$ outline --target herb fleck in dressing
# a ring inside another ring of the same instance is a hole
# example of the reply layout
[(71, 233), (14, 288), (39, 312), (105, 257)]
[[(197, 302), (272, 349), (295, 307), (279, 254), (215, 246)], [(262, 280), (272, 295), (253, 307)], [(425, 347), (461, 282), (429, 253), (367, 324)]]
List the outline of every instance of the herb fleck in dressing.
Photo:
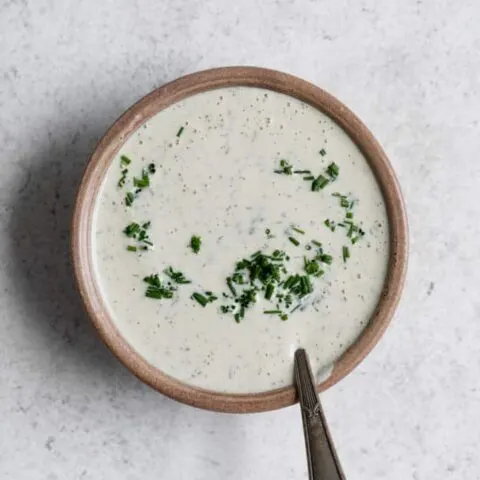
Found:
[(208, 91), (182, 100), (153, 117), (127, 140), (106, 173), (95, 209), (93, 239), (97, 283), (104, 296), (106, 305), (121, 334), (145, 359), (169, 375), (194, 386), (231, 393), (260, 392), (292, 384), (293, 353), (300, 345), (308, 351), (315, 372), (326, 371), (360, 334), (376, 307), (385, 279), (388, 260), (388, 223), (382, 194), (365, 159), (346, 133), (327, 116), (299, 100), (271, 91), (244, 86)]

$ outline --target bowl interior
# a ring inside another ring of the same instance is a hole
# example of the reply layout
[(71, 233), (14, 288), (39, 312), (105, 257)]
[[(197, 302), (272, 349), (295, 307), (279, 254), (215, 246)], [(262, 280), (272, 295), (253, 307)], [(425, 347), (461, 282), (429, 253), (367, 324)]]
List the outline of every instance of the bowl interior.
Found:
[(229, 412), (256, 412), (270, 410), (290, 405), (297, 401), (293, 386), (256, 394), (226, 394), (204, 390), (187, 385), (167, 375), (147, 362), (124, 339), (108, 314), (104, 302), (96, 285), (94, 272), (91, 235), (95, 202), (103, 178), (113, 158), (126, 140), (146, 121), (165, 108), (188, 96), (217, 88), (236, 86), (252, 86), (269, 89), (298, 98), (325, 113), (344, 129), (366, 158), (380, 186), (385, 202), (388, 216), (390, 233), (390, 255), (387, 275), (382, 293), (376, 309), (370, 321), (356, 341), (336, 362), (330, 376), (317, 386), (319, 391), (326, 389), (347, 375), (369, 352), (378, 341), (391, 320), (402, 290), (407, 260), (407, 227), (404, 207), (396, 177), (384, 152), (365, 125), (348, 109), (336, 99), (321, 89), (300, 79), (284, 73), (255, 67), (227, 67), (197, 73), (183, 77), (156, 90), (142, 99), (118, 119), (98, 144), (87, 167), (78, 193), (72, 228), (72, 251), (75, 274), (79, 291), (91, 319), (103, 340), (121, 362), (143, 381), (162, 393), (184, 403), (211, 410)]

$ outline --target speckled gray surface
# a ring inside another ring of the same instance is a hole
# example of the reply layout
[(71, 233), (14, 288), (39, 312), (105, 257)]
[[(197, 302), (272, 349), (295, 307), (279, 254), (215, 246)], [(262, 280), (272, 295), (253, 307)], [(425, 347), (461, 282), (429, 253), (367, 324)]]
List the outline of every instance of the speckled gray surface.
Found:
[(208, 479), (305, 478), (306, 470), (298, 408), (254, 416), (218, 415), (179, 405), (149, 390), (122, 368), (97, 339), (83, 314), (73, 286), (68, 255), (68, 232), (74, 194), (89, 152), (110, 123), (129, 105), (156, 86), (190, 71), (228, 64), (257, 64), (288, 71), (321, 85), (352, 107), (366, 122), (385, 147), (399, 176), (408, 206), (411, 231), (411, 261), (404, 298), (391, 328), (371, 356), (346, 380), (323, 395), (325, 407), (348, 479), (374, 480), (480, 479), (480, 429), (480, 329), (479, 206), (480, 32), (478, 28), (480, 5), (474, 0), (459, 2), (366, 0), (265, 2), (246, 0), (232, 7), (219, 0), (136, 1), (4, 0), (0, 2), (0, 241), (0, 479), (97, 479)]

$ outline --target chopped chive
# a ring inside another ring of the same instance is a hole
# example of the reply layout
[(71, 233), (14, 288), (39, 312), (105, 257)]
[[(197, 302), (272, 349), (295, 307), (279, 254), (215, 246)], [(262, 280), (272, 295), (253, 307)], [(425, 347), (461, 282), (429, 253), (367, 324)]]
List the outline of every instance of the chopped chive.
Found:
[(304, 259), (304, 269), (307, 274), (312, 275), (316, 275), (320, 269), (318, 263), (314, 260), (310, 260)]
[(354, 244), (358, 243), (356, 242), (362, 237), (360, 236), (355, 236), (357, 237), (353, 237), (351, 240), (351, 243)]
[(301, 243), (298, 240), (293, 237), (290, 237), (288, 238), (290, 242), (296, 246), (297, 246)]
[(238, 296), (237, 295), (237, 293), (232, 281), (232, 279), (231, 277), (227, 277), (226, 281), (227, 285), (231, 292), (234, 297)]
[(292, 231), (293, 230), (298, 233), (303, 235), (304, 233), (305, 235), (305, 231), (296, 227), (292, 227)]
[(351, 238), (354, 232), (358, 230), (358, 226), (357, 228), (353, 223), (351, 225), (350, 223), (349, 229), (347, 235), (350, 239)]
[(337, 164), (333, 162), (332, 163), (328, 165), (327, 170), (328, 175), (333, 179), (337, 178), (337, 177), (339, 173), (339, 168)]
[(300, 277), (300, 283), (299, 294), (300, 298), (312, 292), (313, 290), (310, 279), (308, 275), (303, 275), (305, 276)]
[(311, 175), (305, 177), (303, 177), (303, 180), (307, 181), (311, 181), (315, 179), (315, 177)]
[(125, 202), (126, 206), (130, 206), (132, 205), (135, 198), (134, 194), (131, 192), (127, 192), (126, 196), (125, 197)]
[(127, 247), (127, 251), (131, 252), (135, 252), (137, 251), (137, 247), (136, 246), (128, 245)]
[(130, 165), (131, 161), (126, 155), (121, 155), (120, 160), (120, 166), (123, 168), (129, 165)]
[(195, 292), (194, 291), (191, 298), (195, 300), (203, 307), (205, 307), (209, 302), (207, 298), (203, 295), (199, 293)]
[(352, 219), (353, 217), (353, 213), (351, 212), (347, 212), (346, 214), (346, 218), (348, 219)]
[(240, 308), (239, 312), (235, 315), (235, 319), (237, 322), (237, 323), (242, 319), (244, 318), (245, 312), (245, 307), (242, 305)]
[(146, 277), (142, 280), (149, 285), (148, 286), (145, 295), (150, 298), (157, 299), (170, 299), (174, 296), (175, 288), (169, 285), (163, 286), (160, 280), (158, 274), (153, 274)]
[(280, 169), (274, 170), (274, 174), (275, 173), (279, 174), (292, 175), (293, 171), (293, 168), (286, 159), (281, 159), (280, 162)]
[(139, 224), (134, 222), (131, 222), (123, 231), (123, 233), (129, 237), (133, 238), (137, 238), (136, 237), (141, 228)]
[(177, 132), (176, 137), (178, 137), (179, 138), (182, 134), (184, 130), (184, 126), (181, 126)]
[(296, 170), (292, 172), (295, 174), (307, 174), (307, 175), (311, 174), (311, 171), (309, 170)]
[(265, 299), (270, 300), (272, 296), (274, 291), (274, 287), (273, 283), (269, 283), (266, 288), (265, 293)]
[(326, 151), (323, 147), (319, 152), (320, 155), (325, 156), (327, 152)]
[(304, 277), (305, 281), (305, 284), (307, 288), (307, 293), (309, 293), (313, 292), (313, 289), (310, 278), (307, 276)]
[(155, 174), (156, 172), (156, 167), (154, 163), (150, 163), (148, 166), (148, 170), (150, 174)]
[(350, 259), (350, 254), (349, 247), (347, 246), (343, 246), (342, 251), (343, 259), (345, 263), (349, 257)]
[(190, 247), (195, 254), (198, 254), (199, 250), (200, 252), (201, 244), (201, 239), (199, 236), (195, 236), (195, 235), (191, 237), (190, 243)]
[(333, 232), (335, 231), (336, 227), (336, 225), (334, 221), (329, 219), (326, 219), (324, 222), (325, 225)]
[(159, 299), (168, 298), (170, 297), (166, 297), (162, 290), (158, 288), (149, 286), (146, 291), (145, 296), (149, 298), (155, 299)]
[(300, 282), (300, 278), (302, 278), (298, 275), (295, 275), (290, 283), (288, 287), (289, 290), (291, 290)]
[(179, 284), (188, 284), (192, 282), (186, 278), (182, 272), (173, 270), (171, 266), (164, 270), (164, 273), (176, 283)]
[(326, 187), (329, 182), (329, 180), (323, 175), (319, 175), (312, 183), (311, 190), (314, 191), (318, 191)]
[(244, 276), (241, 274), (237, 272), (233, 274), (232, 278), (232, 282), (236, 283), (237, 284), (242, 285), (245, 283), (244, 280)]
[(332, 263), (333, 259), (333, 258), (331, 255), (327, 254), (321, 254), (319, 258), (321, 262), (325, 263), (329, 265)]
[(292, 275), (288, 277), (283, 284), (283, 288), (288, 290), (292, 283), (293, 285), (294, 276)]
[(284, 321), (288, 320), (288, 315), (287, 315), (283, 312), (280, 310), (264, 310), (263, 313), (266, 314), (278, 315), (282, 321)]
[(157, 274), (152, 274), (152, 275), (145, 277), (144, 277), (143, 281), (148, 284), (152, 286), (160, 287), (161, 283), (160, 282), (159, 275)]
[(128, 169), (123, 169), (121, 172), (121, 178), (118, 180), (117, 185), (120, 189), (121, 188), (125, 185), (127, 177), (128, 171)]
[(316, 246), (318, 247), (322, 247), (322, 243), (316, 240), (311, 240), (311, 243)]
[(148, 173), (145, 169), (143, 169), (141, 178), (134, 177), (133, 182), (134, 186), (138, 188), (138, 189), (142, 189), (147, 187), (150, 185), (150, 181)]

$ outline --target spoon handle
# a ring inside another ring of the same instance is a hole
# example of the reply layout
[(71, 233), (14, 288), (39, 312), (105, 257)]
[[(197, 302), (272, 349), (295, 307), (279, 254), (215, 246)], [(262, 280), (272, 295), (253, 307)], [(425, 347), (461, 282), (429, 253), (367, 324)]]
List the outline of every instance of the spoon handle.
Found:
[(309, 475), (309, 480), (346, 480), (339, 462), (328, 428), (322, 407), (316, 391), (315, 384), (308, 359), (308, 357), (304, 349), (298, 349), (295, 354), (295, 363), (294, 368), (295, 380), (301, 408), (306, 446)]

